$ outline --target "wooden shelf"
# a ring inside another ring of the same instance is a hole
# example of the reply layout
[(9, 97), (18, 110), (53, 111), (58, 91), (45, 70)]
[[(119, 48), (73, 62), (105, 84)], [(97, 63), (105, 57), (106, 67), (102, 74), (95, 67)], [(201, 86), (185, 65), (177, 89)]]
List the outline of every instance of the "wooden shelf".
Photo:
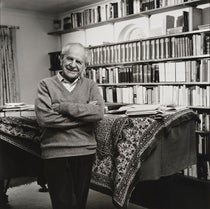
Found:
[(159, 13), (172, 11), (176, 9), (182, 9), (183, 7), (196, 6), (204, 4), (209, 3), (208, 0), (192, 0), (194, 1), (190, 1), (175, 5), (158, 8), (152, 9), (147, 11), (143, 11), (137, 14), (133, 14), (118, 18), (111, 19), (106, 21), (96, 23), (87, 25), (80, 27), (70, 29), (66, 30), (57, 31), (49, 32), (48, 35), (59, 35), (73, 32), (83, 30), (100, 26), (104, 25), (113, 24), (116, 22), (120, 22), (140, 17), (145, 17), (150, 16), (155, 14), (159, 14)]
[(206, 180), (200, 179), (197, 178), (192, 176), (188, 176), (181, 174), (177, 173), (179, 174), (175, 174), (175, 176), (183, 180), (193, 180), (194, 181), (202, 184), (205, 185), (208, 183), (210, 186), (210, 180)]
[(210, 112), (210, 105), (209, 107), (197, 106), (188, 106), (189, 108), (197, 110), (201, 110), (205, 111), (209, 110)]
[(177, 86), (182, 85), (180, 86), (184, 85), (195, 86), (193, 85), (199, 86), (203, 86), (210, 85), (210, 83), (204, 82), (155, 82), (151, 83), (153, 82), (147, 83), (129, 83), (126, 82), (122, 83), (98, 83), (99, 86), (134, 86), (138, 85), (143, 86), (152, 86), (169, 85)]
[[(208, 136), (210, 136), (210, 131), (204, 131), (196, 130), (195, 133), (199, 135)], [(209, 108), (210, 108), (210, 107), (209, 106)]]

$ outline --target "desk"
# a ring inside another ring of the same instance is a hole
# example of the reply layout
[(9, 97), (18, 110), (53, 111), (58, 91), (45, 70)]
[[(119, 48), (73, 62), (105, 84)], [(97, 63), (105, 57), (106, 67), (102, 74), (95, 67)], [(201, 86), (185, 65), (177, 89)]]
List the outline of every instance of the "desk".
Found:
[[(186, 167), (195, 163), (196, 161), (195, 136), (195, 125), (196, 115), (190, 110), (185, 109), (164, 115), (160, 120), (153, 117), (134, 117), (130, 118), (117, 115), (108, 115), (101, 121), (97, 123), (96, 132), (96, 137), (98, 145), (95, 162), (94, 161), (91, 183), (91, 188), (104, 193), (111, 195), (113, 199), (113, 203), (119, 207), (126, 207), (133, 191), (137, 185), (137, 183), (142, 181), (158, 179), (163, 176), (171, 175)], [(38, 175), (40, 168), (39, 131), (35, 118), (1, 118), (0, 123), (0, 149), (5, 150), (0, 152), (0, 179), (5, 179), (19, 176)]]

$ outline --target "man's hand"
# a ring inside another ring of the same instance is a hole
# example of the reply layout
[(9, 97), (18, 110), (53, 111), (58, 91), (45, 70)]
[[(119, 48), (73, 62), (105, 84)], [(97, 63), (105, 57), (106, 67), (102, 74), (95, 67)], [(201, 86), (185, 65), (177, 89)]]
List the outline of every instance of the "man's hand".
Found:
[(60, 107), (59, 103), (54, 103), (56, 104), (52, 104), (51, 108), (56, 112), (59, 112), (60, 111)]

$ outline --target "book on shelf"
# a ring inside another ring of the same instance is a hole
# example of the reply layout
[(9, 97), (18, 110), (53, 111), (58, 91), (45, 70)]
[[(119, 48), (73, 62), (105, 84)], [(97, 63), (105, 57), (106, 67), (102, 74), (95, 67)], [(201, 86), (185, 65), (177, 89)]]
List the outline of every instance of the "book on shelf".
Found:
[(177, 17), (177, 18), (175, 22), (175, 17), (170, 15), (166, 15), (165, 19), (164, 20), (164, 28), (165, 34), (173, 34), (189, 31), (189, 13), (187, 11), (183, 11), (183, 13), (182, 15)]
[(207, 132), (205, 131), (210, 131), (210, 115), (205, 113), (200, 113), (199, 115), (198, 113), (199, 120), (200, 118), (200, 123), (197, 124), (197, 130)]
[(164, 34), (167, 34), (167, 31), (170, 29), (175, 27), (175, 17), (171, 15), (166, 15), (164, 19), (163, 20), (163, 26)]
[(179, 27), (169, 28), (167, 29), (166, 34), (173, 34), (180, 33), (184, 32), (184, 27), (182, 26), (177, 26)]
[(185, 82), (186, 80), (186, 73), (185, 66), (185, 62), (176, 62), (176, 67), (175, 71), (176, 79), (174, 79), (178, 82)]
[(197, 164), (195, 164), (188, 167), (189, 168), (184, 169), (183, 173), (185, 176), (189, 176), (197, 178), (198, 177), (197, 170)]
[(134, 9), (133, 6), (134, 0), (123, 0), (125, 1), (124, 5), (125, 4), (126, 15), (129, 15), (134, 13)]
[(203, 38), (203, 43), (202, 41), (203, 45), (203, 54), (210, 54), (210, 34), (206, 34)]
[(109, 9), (113, 12), (109, 12), (112, 13), (110, 15), (110, 19), (115, 18), (121, 17), (120, 2), (119, 1), (117, 2), (111, 2), (110, 5), (111, 3), (111, 8)]
[(210, 28), (210, 24), (204, 24), (202, 25), (198, 25), (198, 29), (201, 30), (209, 30)]
[(189, 31), (198, 30), (198, 26), (202, 24), (202, 9), (194, 7), (189, 7)]
[(65, 30), (73, 28), (72, 27), (72, 18), (69, 16), (65, 17), (63, 19), (63, 29)]
[(56, 19), (54, 20), (53, 21), (53, 27), (54, 31), (61, 31), (63, 29), (62, 24), (62, 20), (60, 19)]
[(114, 102), (113, 91), (112, 87), (107, 87), (106, 90), (106, 96), (107, 102), (112, 103)]
[(185, 11), (183, 11), (181, 16), (178, 16), (176, 20), (176, 27), (183, 27), (183, 32), (189, 31), (189, 12)]
[(175, 82), (176, 80), (176, 63), (174, 62), (169, 62), (165, 63), (165, 81), (170, 82)]

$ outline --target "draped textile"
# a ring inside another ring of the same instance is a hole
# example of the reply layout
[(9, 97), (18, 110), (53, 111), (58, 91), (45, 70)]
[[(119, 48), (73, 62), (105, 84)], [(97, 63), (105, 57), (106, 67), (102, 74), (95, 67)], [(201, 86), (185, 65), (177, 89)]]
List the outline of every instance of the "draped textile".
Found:
[[(197, 115), (191, 110), (185, 109), (165, 114), (160, 119), (152, 116), (136, 117), (131, 118), (118, 115), (109, 115), (97, 123), (95, 132), (96, 134), (97, 146), (96, 159), (95, 159), (92, 172), (91, 187), (96, 190), (110, 194), (113, 199), (113, 203), (120, 208), (127, 208), (130, 196), (135, 186), (139, 180), (138, 177), (138, 173), (141, 167), (142, 163), (150, 154), (163, 134), (167, 134), (172, 128), (181, 124), (187, 121), (198, 120)], [(0, 139), (34, 155), (40, 156), (39, 143), (39, 137), (41, 133), (36, 121), (35, 117), (26, 118), (22, 117), (0, 117)]]
[(4, 141), (17, 147), (31, 154), (36, 156), (41, 157), (40, 142), (40, 137), (41, 133), (37, 123), (35, 117), (0, 117), (0, 140)]
[(136, 117), (108, 116), (103, 121), (98, 122), (96, 130), (97, 150), (92, 172), (91, 187), (96, 190), (104, 192), (111, 195), (114, 203), (118, 208), (127, 208), (131, 194), (136, 185), (139, 180), (138, 176), (142, 163), (150, 154), (157, 144), (158, 140), (164, 135), (168, 133), (172, 128), (180, 125), (184, 122), (191, 120), (199, 120), (192, 110), (185, 109), (183, 110), (177, 111), (166, 114), (159, 118), (151, 116)]
[(18, 102), (19, 100), (19, 96), (18, 79), (16, 61), (16, 36), (15, 38), (16, 29), (2, 26), (0, 26), (0, 105), (2, 105), (6, 103), (7, 102)]

